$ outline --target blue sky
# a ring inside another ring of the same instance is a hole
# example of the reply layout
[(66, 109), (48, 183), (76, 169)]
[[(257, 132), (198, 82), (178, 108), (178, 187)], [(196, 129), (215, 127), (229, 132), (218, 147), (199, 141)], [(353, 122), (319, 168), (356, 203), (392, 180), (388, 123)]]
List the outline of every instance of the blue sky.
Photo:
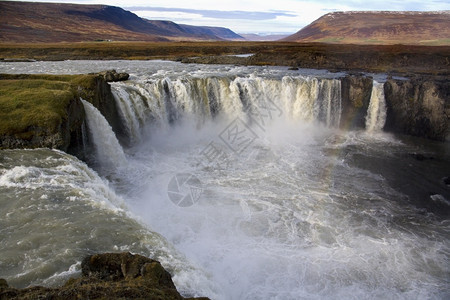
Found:
[(276, 33), (293, 33), (325, 14), (334, 11), (342, 11), (391, 10), (427, 11), (450, 10), (450, 0), (394, 0), (390, 1), (364, 0), (344, 0), (340, 1), (332, 0), (232, 0), (215, 1), (207, 0), (191, 0), (187, 1), (173, 0), (74, 0), (67, 1), (63, 0), (50, 0), (45, 2), (75, 3), (86, 4), (104, 4), (118, 6), (131, 11), (143, 18), (162, 20), (169, 20), (183, 24), (227, 27), (238, 33), (259, 33), (263, 34)]

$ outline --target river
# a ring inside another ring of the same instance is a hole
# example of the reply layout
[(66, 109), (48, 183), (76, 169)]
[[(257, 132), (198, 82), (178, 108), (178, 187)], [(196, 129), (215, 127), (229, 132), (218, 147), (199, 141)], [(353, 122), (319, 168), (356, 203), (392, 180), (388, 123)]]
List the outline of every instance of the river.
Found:
[(48, 149), (0, 151), (0, 277), (16, 288), (37, 284), (52, 286), (80, 273), (80, 262), (85, 255), (99, 252), (128, 251), (157, 259), (169, 270), (179, 291), (185, 296), (206, 296), (217, 299), (448, 299), (450, 295), (450, 247), (449, 236), (450, 188), (444, 181), (450, 170), (450, 144), (388, 134), (382, 131), (386, 115), (382, 85), (385, 75), (373, 73), (374, 87), (366, 120), (366, 130), (340, 130), (341, 99), (340, 78), (345, 74), (316, 70), (290, 71), (283, 67), (247, 67), (219, 65), (190, 65), (159, 61), (66, 61), (54, 62), (0, 63), (0, 73), (78, 74), (113, 69), (130, 73), (130, 81), (110, 83), (130, 143), (125, 147), (121, 145), (105, 119), (91, 104), (84, 102), (87, 118), (87, 134), (94, 148), (86, 163), (66, 153)]

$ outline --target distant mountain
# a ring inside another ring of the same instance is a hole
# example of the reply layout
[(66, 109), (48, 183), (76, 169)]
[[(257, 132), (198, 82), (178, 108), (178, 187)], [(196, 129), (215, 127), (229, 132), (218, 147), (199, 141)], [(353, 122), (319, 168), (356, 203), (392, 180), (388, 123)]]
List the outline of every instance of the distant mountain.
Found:
[(244, 40), (244, 38), (227, 28), (219, 27), (197, 26), (178, 24), (174, 22), (170, 21), (152, 20), (147, 20), (145, 21), (159, 28), (165, 32), (169, 35), (177, 37), (196, 37), (202, 39), (211, 39), (211, 36), (218, 40)]
[(342, 43), (369, 44), (413, 44), (436, 45), (450, 45), (450, 11), (430, 12), (399, 12), (383, 11), (371, 12), (336, 12), (327, 14), (323, 16), (294, 34), (284, 39), (284, 41), (307, 42)]
[(268, 35), (250, 34), (238, 34), (244, 38), (248, 41), (276, 41), (287, 37), (289, 35), (285, 34), (286, 35), (278, 34)]
[(0, 42), (70, 42), (104, 40), (127, 41), (159, 41), (182, 40), (243, 40), (243, 38), (227, 28), (183, 25), (168, 21), (156, 21), (143, 19), (130, 12), (118, 7), (102, 5), (90, 5), (5, 1), (0, 1)]

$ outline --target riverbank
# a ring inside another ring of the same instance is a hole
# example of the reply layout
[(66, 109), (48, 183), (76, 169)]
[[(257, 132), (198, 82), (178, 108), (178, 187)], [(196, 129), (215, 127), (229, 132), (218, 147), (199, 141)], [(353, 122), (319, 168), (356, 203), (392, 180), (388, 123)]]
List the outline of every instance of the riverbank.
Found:
[[(313, 43), (272, 42), (136, 42), (87, 42), (83, 43), (35, 43), (31, 44), (15, 43), (0, 43), (0, 61), (22, 60), (41, 60), (45, 61), (66, 60), (115, 60), (119, 59), (134, 60), (164, 59), (192, 63), (282, 66), (288, 66), (298, 68), (312, 68), (342, 71), (377, 72), (400, 74), (414, 73), (418, 74), (441, 75), (450, 75), (450, 46), (377, 45), (344, 45)], [(253, 54), (247, 57), (235, 56), (241, 54)]]

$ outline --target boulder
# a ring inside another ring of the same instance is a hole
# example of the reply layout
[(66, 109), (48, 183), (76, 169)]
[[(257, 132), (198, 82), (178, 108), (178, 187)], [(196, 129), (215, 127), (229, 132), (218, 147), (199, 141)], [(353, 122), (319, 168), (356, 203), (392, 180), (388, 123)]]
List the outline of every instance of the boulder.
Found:
[(108, 82), (112, 82), (123, 81), (128, 80), (129, 76), (129, 74), (125, 73), (117, 73), (117, 71), (113, 69), (114, 70), (110, 70), (98, 73), (98, 74), (102, 75), (105, 81)]
[[(53, 299), (57, 300), (84, 299), (170, 299), (178, 300), (185, 299), (178, 293), (169, 273), (163, 268), (159, 262), (146, 257), (125, 252), (126, 253), (111, 253), (97, 254), (86, 257), (82, 262), (82, 278), (70, 279), (61, 287), (56, 288), (36, 287), (31, 287), (23, 289), (15, 289), (8, 286), (5, 280), (0, 279), (0, 299)], [(195, 298), (207, 300), (207, 298)]]

